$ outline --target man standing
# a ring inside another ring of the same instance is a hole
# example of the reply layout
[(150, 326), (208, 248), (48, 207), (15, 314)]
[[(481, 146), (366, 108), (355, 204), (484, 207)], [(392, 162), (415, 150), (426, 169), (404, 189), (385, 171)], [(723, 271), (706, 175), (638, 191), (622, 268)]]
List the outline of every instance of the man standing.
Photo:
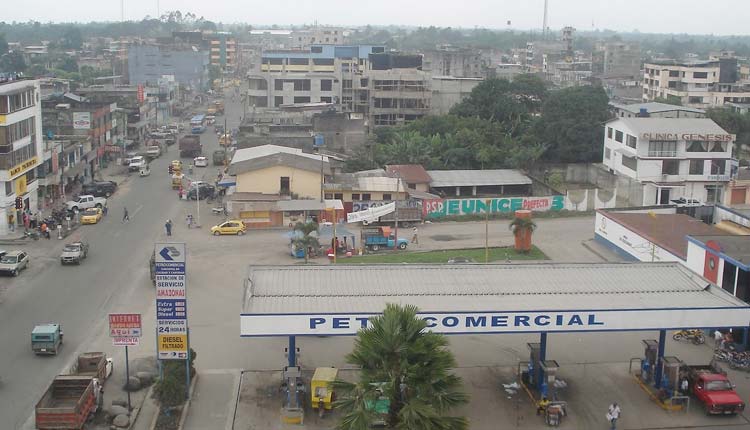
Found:
[(124, 207), (124, 209), (122, 221), (124, 223), (129, 221), (130, 220), (129, 215), (127, 208), (128, 207)]
[(413, 233), (411, 241), (411, 243), (418, 244), (419, 244), (418, 239), (418, 228), (415, 226), (413, 229)]
[(620, 416), (621, 410), (616, 402), (610, 405), (607, 414), (607, 418), (610, 422), (611, 426), (611, 430), (616, 430), (616, 423)]
[(715, 345), (714, 350), (717, 351), (721, 349), (723, 339), (723, 335), (719, 329), (715, 330), (714, 335)]
[(171, 236), (172, 226), (171, 220), (167, 219), (165, 226), (167, 236)]

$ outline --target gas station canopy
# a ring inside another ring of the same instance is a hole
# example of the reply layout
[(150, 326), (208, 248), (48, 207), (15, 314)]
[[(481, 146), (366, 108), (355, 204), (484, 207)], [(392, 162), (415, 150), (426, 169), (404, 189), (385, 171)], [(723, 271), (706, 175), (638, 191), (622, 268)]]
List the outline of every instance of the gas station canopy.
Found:
[(433, 331), (448, 334), (513, 333), (592, 331), (641, 331), (701, 327), (747, 327), (750, 323), (750, 306), (742, 301), (676, 263), (626, 263), (463, 265), (251, 266), (245, 281), (241, 318), (242, 337), (317, 335), (355, 335), (359, 329), (366, 326), (368, 317), (381, 313), (387, 303), (410, 304), (418, 307), (420, 315)]

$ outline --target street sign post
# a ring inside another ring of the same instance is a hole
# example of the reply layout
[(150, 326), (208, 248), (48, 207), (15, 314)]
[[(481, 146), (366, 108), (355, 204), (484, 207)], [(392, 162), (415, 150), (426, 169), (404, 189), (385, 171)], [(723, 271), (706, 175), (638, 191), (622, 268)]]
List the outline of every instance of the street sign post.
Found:
[[(110, 337), (112, 337), (114, 346), (125, 346), (126, 374), (126, 381), (129, 381), (129, 361), (128, 346), (137, 346), (139, 343), (139, 339), (142, 333), (142, 323), (141, 314), (135, 313), (120, 313), (116, 314), (109, 314), (109, 327)], [(127, 389), (128, 407), (128, 411), (132, 411), (131, 402), (130, 391)]]
[(186, 364), (187, 384), (189, 390), (190, 376), (189, 338), (187, 316), (186, 275), (186, 247), (184, 243), (156, 243), (154, 251), (155, 259), (156, 307), (156, 327), (157, 359), (162, 360), (185, 360)]

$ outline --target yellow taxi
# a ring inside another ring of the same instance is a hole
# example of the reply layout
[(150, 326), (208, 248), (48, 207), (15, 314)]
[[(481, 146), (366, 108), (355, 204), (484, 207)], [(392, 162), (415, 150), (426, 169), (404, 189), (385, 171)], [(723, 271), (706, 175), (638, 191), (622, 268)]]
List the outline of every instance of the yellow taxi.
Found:
[(175, 172), (176, 171), (181, 171), (183, 166), (183, 164), (181, 160), (173, 160), (171, 163), (171, 165)]
[(81, 215), (80, 220), (81, 224), (97, 224), (102, 218), (103, 214), (102, 209), (98, 208), (91, 208), (85, 210)]
[(234, 234), (240, 236), (245, 234), (246, 230), (246, 226), (242, 221), (238, 220), (229, 220), (222, 223), (211, 228), (211, 232), (214, 236)]

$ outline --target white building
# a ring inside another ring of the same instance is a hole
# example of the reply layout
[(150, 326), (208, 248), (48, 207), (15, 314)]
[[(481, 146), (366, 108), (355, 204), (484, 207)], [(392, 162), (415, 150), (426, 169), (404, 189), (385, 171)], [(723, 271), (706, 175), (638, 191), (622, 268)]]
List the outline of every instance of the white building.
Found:
[(43, 151), (42, 144), (42, 111), (40, 101), (40, 87), (38, 81), (22, 79), (0, 82), (0, 235), (8, 235), (10, 214), (17, 223), (20, 212), (15, 206), (20, 203), (23, 209), (28, 209), (35, 213), (38, 209), (36, 167), (41, 163), (40, 158)]
[(603, 163), (611, 172), (628, 177), (640, 183), (643, 188), (643, 205), (670, 204), (670, 200), (682, 197), (708, 203), (723, 201), (721, 194), (730, 178), (732, 148), (736, 137), (728, 133), (711, 120), (704, 118), (647, 118), (617, 118), (606, 123), (603, 150)]
[(644, 64), (643, 85), (643, 101), (648, 102), (660, 98), (679, 102), (683, 105), (697, 108), (720, 107), (729, 102), (740, 103), (750, 103), (750, 83), (743, 81), (735, 58), (723, 58), (715, 61), (687, 61), (683, 62), (667, 61), (654, 62)]

